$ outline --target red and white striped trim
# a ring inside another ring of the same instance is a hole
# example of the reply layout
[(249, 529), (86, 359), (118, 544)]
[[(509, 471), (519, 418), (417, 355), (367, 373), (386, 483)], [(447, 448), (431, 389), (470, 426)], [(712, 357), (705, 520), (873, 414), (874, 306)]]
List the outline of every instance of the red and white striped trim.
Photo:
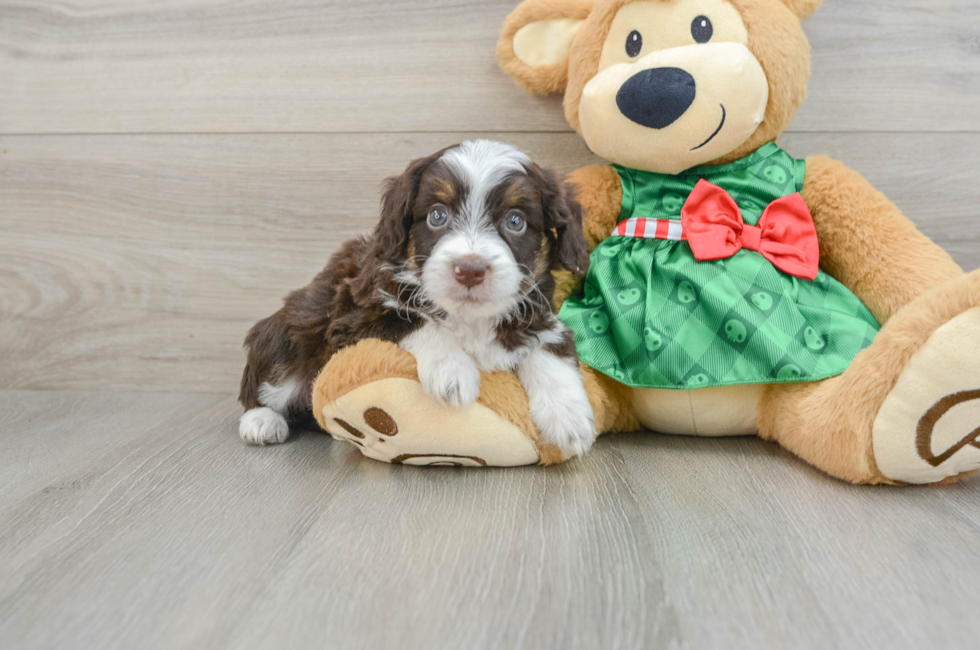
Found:
[(680, 220), (660, 219), (655, 219), (636, 217), (620, 222), (611, 235), (616, 236), (681, 241), (683, 237), (682, 225)]

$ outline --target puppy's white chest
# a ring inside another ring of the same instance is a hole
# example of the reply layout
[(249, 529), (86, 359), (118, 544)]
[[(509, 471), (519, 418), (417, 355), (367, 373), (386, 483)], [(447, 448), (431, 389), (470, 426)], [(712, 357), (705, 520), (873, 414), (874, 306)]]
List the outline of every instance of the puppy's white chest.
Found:
[(513, 370), (528, 355), (528, 349), (523, 347), (512, 350), (508, 350), (497, 341), (496, 329), (491, 323), (478, 321), (474, 323), (461, 323), (448, 330), (456, 341), (457, 345), (469, 355), (480, 369), (484, 371)]
[(433, 358), (461, 352), (470, 357), (479, 370), (487, 371), (514, 370), (529, 354), (530, 348), (522, 346), (510, 351), (498, 342), (494, 324), (488, 321), (437, 323), (428, 323), (401, 342), (401, 347), (418, 357)]

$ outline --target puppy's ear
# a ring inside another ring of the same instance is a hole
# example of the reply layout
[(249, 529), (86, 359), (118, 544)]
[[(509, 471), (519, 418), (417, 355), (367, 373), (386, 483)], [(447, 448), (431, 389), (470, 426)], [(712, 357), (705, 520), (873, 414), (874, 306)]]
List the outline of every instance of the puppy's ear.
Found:
[(586, 274), (589, 264), (589, 249), (583, 233), (582, 222), (582, 207), (574, 197), (574, 187), (562, 179), (557, 173), (550, 169), (544, 169), (532, 164), (529, 170), (531, 177), (536, 179), (540, 188), (546, 233), (553, 239), (553, 254), (560, 265), (580, 277)]
[(381, 217), (374, 234), (375, 249), (380, 258), (392, 260), (403, 258), (407, 250), (409, 233), (413, 223), (413, 207), (424, 172), (437, 158), (438, 154), (412, 161), (403, 173), (385, 180), (381, 206)]

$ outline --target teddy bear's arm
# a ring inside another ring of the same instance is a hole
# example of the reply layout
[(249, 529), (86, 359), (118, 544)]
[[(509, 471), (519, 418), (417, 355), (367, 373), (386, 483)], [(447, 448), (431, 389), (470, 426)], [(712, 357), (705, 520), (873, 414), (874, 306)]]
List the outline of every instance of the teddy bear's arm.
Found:
[(873, 188), (860, 174), (825, 156), (807, 158), (805, 182), (802, 195), (813, 216), (820, 244), (820, 266), (829, 274), (849, 288), (882, 323), (919, 295), (964, 273), (947, 253), (919, 231), (884, 195)]
[[(566, 181), (574, 185), (576, 189), (576, 198), (583, 207), (583, 230), (590, 250), (594, 249), (601, 241), (608, 237), (615, 227), (620, 213), (622, 198), (622, 186), (618, 175), (612, 167), (604, 165), (591, 165), (574, 171), (566, 177)], [(553, 304), (560, 306), (565, 299), (577, 287), (580, 280), (568, 271), (555, 271), (556, 287)]]
[(576, 198), (583, 207), (583, 229), (591, 251), (597, 244), (608, 237), (615, 227), (621, 210), (622, 190), (619, 176), (612, 167), (604, 165), (591, 165), (571, 172), (565, 179), (576, 187)]

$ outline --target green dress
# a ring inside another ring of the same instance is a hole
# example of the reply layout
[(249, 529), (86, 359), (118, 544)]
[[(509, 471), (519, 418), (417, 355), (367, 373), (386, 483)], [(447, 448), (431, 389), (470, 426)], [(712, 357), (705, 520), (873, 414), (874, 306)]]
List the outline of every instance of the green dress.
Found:
[[(582, 290), (563, 304), (558, 317), (573, 330), (581, 361), (629, 386), (645, 388), (690, 389), (717, 386), (821, 380), (844, 372), (857, 353), (870, 344), (880, 326), (860, 300), (838, 281), (821, 271), (812, 283), (780, 272), (758, 252), (741, 250), (728, 259), (697, 262), (687, 242), (610, 236), (595, 248)], [(727, 191), (739, 206), (746, 224), (756, 225), (769, 202), (802, 190), (806, 161), (794, 159), (772, 142), (747, 157), (726, 165), (697, 167), (674, 177), (615, 166), (624, 190), (619, 221), (635, 217), (679, 220), (683, 205), (696, 184), (702, 177)]]

